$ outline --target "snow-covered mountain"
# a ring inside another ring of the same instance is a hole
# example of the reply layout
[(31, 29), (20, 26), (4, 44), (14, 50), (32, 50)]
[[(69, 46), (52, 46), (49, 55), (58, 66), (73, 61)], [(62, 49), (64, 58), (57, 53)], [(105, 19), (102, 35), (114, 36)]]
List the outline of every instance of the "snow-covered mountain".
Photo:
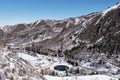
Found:
[[(109, 8), (106, 10), (100, 12), (88, 14), (89, 15), (79, 16), (81, 17), (70, 18), (62, 20), (39, 20), (35, 22), (27, 24), (19, 24), (11, 26), (7, 26), (3, 27), (2, 31), (1, 36), (4, 35), (4, 40), (5, 38), (6, 43), (17, 43), (15, 44), (28, 43), (28, 44), (32, 41), (37, 43), (38, 44), (39, 42), (39, 46), (42, 46), (46, 48), (56, 49), (53, 47), (57, 47), (55, 48), (57, 49), (61, 48), (58, 46), (62, 43), (60, 42), (64, 43), (64, 49), (70, 49), (80, 44), (78, 43), (80, 42), (84, 42), (87, 44), (94, 44), (102, 41), (109, 33), (114, 34), (112, 33), (116, 34), (115, 33), (119, 34), (119, 30), (120, 30), (119, 26), (120, 26), (119, 22), (120, 22), (119, 18), (120, 14), (120, 4), (118, 4), (114, 6)], [(74, 41), (77, 44), (73, 44)]]
[[(5, 76), (1, 77), (0, 78), (0, 79), (5, 80), (5, 78), (9, 78), (11, 80), (10, 78), (14, 78), (16, 80), (47, 80), (45, 79), (52, 80), (56, 79), (60, 80), (64, 80), (63, 79), (62, 77), (54, 77), (46, 75), (42, 75), (42, 70), (49, 70), (49, 74), (53, 74), (51, 71), (51, 64), (55, 64), (61, 63), (61, 60), (64, 64), (71, 65), (66, 62), (63, 61), (64, 60), (63, 56), (59, 61), (59, 58), (55, 56), (61, 51), (60, 55), (65, 56), (67, 55), (67, 60), (69, 60), (69, 56), (71, 56), (71, 54), (76, 54), (83, 53), (87, 55), (87, 52), (92, 53), (93, 56), (89, 55), (87, 56), (83, 56), (81, 59), (81, 55), (76, 57), (75, 58), (76, 62), (78, 61), (77, 57), (79, 57), (82, 62), (79, 62), (82, 67), (87, 67), (87, 69), (94, 69), (94, 70), (99, 72), (100, 75), (96, 76), (91, 77), (92, 80), (96, 77), (100, 80), (99, 78), (104, 75), (101, 75), (103, 73), (110, 76), (111, 75), (115, 75), (119, 76), (120, 74), (120, 59), (119, 61), (120, 55), (119, 56), (120, 48), (120, 4), (116, 4), (116, 5), (105, 10), (100, 12), (97, 12), (82, 16), (69, 18), (62, 20), (38, 20), (32, 23), (25, 24), (19, 24), (11, 26), (10, 25), (6, 26), (1, 29), (0, 30), (0, 56), (0, 73)], [(64, 79), (67, 79), (76, 80), (75, 78), (71, 77), (64, 77)], [(102, 59), (105, 60), (103, 65), (101, 66), (99, 65), (99, 61), (101, 64)], [(109, 77), (103, 76), (108, 80), (113, 80)], [(80, 76), (79, 75), (78, 79), (87, 80), (86, 78), (80, 78)], [(104, 57), (102, 57), (102, 53), (106, 53)], [(108, 58), (109, 56), (109, 59), (107, 60), (104, 58)], [(69, 74), (73, 76), (74, 73)], [(30, 72), (31, 71), (34, 73), (30, 74)], [(94, 68), (97, 67), (95, 66), (99, 66), (101, 67)], [(95, 65), (93, 66), (91, 68), (91, 65)], [(91, 73), (88, 74), (93, 74), (90, 70)], [(36, 53), (40, 53), (41, 54), (36, 54)], [(50, 56), (45, 56), (45, 55), (49, 55)], [(47, 67), (45, 66), (49, 66), (49, 68)], [(111, 62), (109, 62), (110, 59)], [(9, 73), (6, 72), (9, 71)], [(4, 63), (2, 62), (5, 61)], [(72, 56), (73, 59), (73, 55)]]

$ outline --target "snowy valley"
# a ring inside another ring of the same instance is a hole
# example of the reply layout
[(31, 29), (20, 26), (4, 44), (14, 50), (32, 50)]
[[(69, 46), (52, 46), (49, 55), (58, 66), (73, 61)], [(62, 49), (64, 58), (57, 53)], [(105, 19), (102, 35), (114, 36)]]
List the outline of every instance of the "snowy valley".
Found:
[(78, 17), (73, 18), (69, 18), (62, 20), (38, 20), (32, 23), (26, 24), (8, 25), (0, 29), (0, 80), (120, 80), (120, 4), (116, 4), (115, 6), (111, 7), (106, 10), (99, 12), (93, 13), (86, 15)]

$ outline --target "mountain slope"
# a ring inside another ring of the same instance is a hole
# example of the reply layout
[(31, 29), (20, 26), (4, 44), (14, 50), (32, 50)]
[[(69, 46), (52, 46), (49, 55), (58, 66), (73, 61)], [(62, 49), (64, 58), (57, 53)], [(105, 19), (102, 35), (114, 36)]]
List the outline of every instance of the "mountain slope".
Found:
[[(32, 23), (26, 24), (19, 24), (11, 26), (6, 26), (1, 29), (0, 30), (0, 80), (52, 80), (56, 79), (58, 80), (69, 79), (73, 80), (80, 79), (85, 80), (92, 79), (96, 79), (100, 80), (102, 76), (104, 78), (102, 79), (111, 80), (118, 80), (120, 77), (120, 23), (120, 4), (118, 4), (114, 6), (109, 8), (108, 9), (101, 12), (92, 13), (90, 14), (78, 17), (63, 19), (65, 20), (38, 20)], [(59, 72), (54, 68), (59, 65), (64, 65), (70, 68), (69, 69), (68, 71)], [(110, 76), (112, 77), (107, 77)], [(116, 78), (111, 78), (114, 77)]]
[(82, 43), (84, 47), (93, 44), (97, 44), (101, 42), (105, 41), (106, 37), (108, 39), (109, 34), (119, 34), (120, 28), (120, 4), (118, 4), (101, 12), (93, 13), (79, 17), (65, 19), (63, 20), (39, 20), (33, 23), (25, 24), (20, 24), (12, 26), (6, 26), (2, 29), (3, 31), (3, 35), (5, 36), (4, 40), (5, 38), (6, 43), (13, 43), (20, 44), (22, 43), (27, 44), (31, 44), (31, 40), (36, 46), (41, 46), (44, 48), (53, 49), (51, 50), (56, 50), (60, 49), (62, 43), (63, 45), (64, 50), (69, 49), (71, 49), (77, 46), (81, 46)]

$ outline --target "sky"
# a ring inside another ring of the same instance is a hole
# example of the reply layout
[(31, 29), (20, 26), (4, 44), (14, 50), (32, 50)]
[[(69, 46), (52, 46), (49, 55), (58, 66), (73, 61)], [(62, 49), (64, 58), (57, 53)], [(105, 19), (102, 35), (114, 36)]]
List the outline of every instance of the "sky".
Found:
[(42, 19), (54, 19), (58, 20), (67, 18), (72, 17), (76, 17), (88, 14), (94, 12), (96, 12), (104, 10), (111, 6), (115, 5), (118, 2), (120, 2), (120, 0), (0, 0), (0, 27), (2, 27), (6, 25), (12, 25), (20, 23), (29, 23)]

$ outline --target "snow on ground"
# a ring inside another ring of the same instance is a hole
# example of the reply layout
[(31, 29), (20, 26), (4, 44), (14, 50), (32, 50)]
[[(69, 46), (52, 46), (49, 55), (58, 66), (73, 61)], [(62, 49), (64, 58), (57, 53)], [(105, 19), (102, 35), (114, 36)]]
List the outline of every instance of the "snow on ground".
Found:
[(19, 57), (20, 57), (25, 60), (31, 63), (32, 65), (33, 66), (37, 68), (42, 68), (40, 69), (49, 68), (52, 70), (54, 70), (54, 66), (59, 65), (66, 65), (70, 67), (72, 66), (70, 65), (63, 60), (63, 59), (62, 57), (59, 61), (58, 58), (54, 57), (47, 56), (38, 54), (36, 57), (32, 56), (28, 54), (22, 53), (18, 53)]
[(102, 41), (103, 38), (105, 38), (103, 36), (97, 40), (95, 44), (100, 43), (98, 42)]
[(18, 56), (26, 60), (31, 61), (38, 59), (34, 57), (24, 53), (18, 53)]
[(96, 75), (82, 76), (78, 76), (64, 77), (56, 77), (47, 75), (43, 76), (48, 80), (119, 80), (115, 78), (114, 78), (104, 75)]
[(42, 20), (38, 20), (34, 26), (33, 27), (39, 24)]
[[(34, 67), (40, 69), (38, 70), (48, 68), (57, 72), (62, 76), (63, 73), (64, 75), (64, 72), (54, 70), (54, 67), (58, 65), (65, 65), (71, 68), (72, 66), (66, 62), (65, 63), (64, 58), (60, 58), (48, 56), (42, 55), (38, 54), (40, 55), (37, 55), (37, 57), (34, 57), (28, 54), (22, 53), (17, 54), (20, 55), (18, 56), (30, 62)], [(116, 79), (114, 79), (111, 77), (103, 75), (98, 75), (84, 76), (79, 76), (75, 77), (77, 76), (62, 77), (58, 77), (54, 76), (44, 75), (44, 77), (48, 80), (78, 80), (76, 79), (81, 80), (112, 80), (110, 79), (114, 80), (118, 80)], [(104, 65), (102, 68), (102, 66), (96, 69), (99, 71), (108, 71), (109, 73), (109, 69), (104, 68)], [(92, 67), (90, 67), (90, 63), (86, 63), (82, 65), (82, 66), (90, 68), (94, 68)], [(117, 70), (115, 68), (111, 68), (113, 72)]]
[(77, 25), (79, 23), (80, 19), (79, 18), (75, 18), (75, 25)]
[[(43, 55), (39, 54), (36, 55), (38, 56), (34, 56), (26, 52), (17, 52), (17, 54), (12, 53), (6, 49), (3, 49), (3, 54), (0, 54), (0, 58), (2, 58), (2, 60), (1, 59), (0, 62), (2, 61), (3, 63), (3, 60), (5, 56), (10, 57), (7, 55), (11, 53), (12, 54), (10, 55), (14, 54), (14, 56), (18, 56), (15, 58), (10, 58), (10, 60), (11, 61), (6, 61), (7, 59), (5, 60), (6, 62), (7, 63), (9, 62), (10, 66), (9, 66), (12, 70), (15, 66), (15, 65), (17, 66), (16, 62), (17, 63), (19, 62), (15, 61), (18, 58), (17, 57), (22, 58), (22, 59), (26, 61), (31, 65), (33, 66), (30, 66), (34, 68), (33, 69), (37, 70), (37, 74), (40, 70), (41, 72), (41, 69), (48, 69), (53, 70), (56, 72), (58, 72), (60, 74), (58, 78), (58, 76), (51, 76), (46, 74), (42, 77), (44, 77), (48, 80), (118, 80), (111, 77), (103, 75), (96, 75), (82, 76), (78, 76), (74, 75), (70, 76), (65, 76), (65, 74), (64, 76), (65, 72), (58, 71), (54, 70), (55, 65), (56, 66), (59, 65), (65, 65), (69, 67), (70, 68), (74, 67), (73, 66), (67, 63), (64, 59), (64, 57), (59, 57), (61, 58), (56, 57)], [(104, 68), (104, 65), (103, 67), (95, 68), (99, 71), (108, 71), (109, 73), (109, 69)], [(92, 63), (87, 62), (89, 63), (84, 63), (82, 66), (89, 68), (93, 68), (95, 67), (90, 67), (90, 64)], [(22, 61), (23, 60), (19, 59), (20, 62), (18, 63), (21, 64), (25, 67), (25, 66)], [(111, 71), (114, 71), (118, 70), (113, 67), (111, 67)], [(40, 79), (36, 79), (38, 78), (34, 76), (35, 77), (30, 77), (34, 80), (38, 80)], [(0, 69), (1, 73), (2, 71), (2, 69)], [(34, 74), (36, 74), (35, 72)], [(65, 77), (62, 77), (63, 76)], [(21, 78), (22, 80), (22, 77)]]
[(28, 54), (22, 53), (18, 53), (19, 57), (20, 57), (29, 62), (33, 65), (31, 66), (37, 67), (41, 68), (39, 67), (45, 67), (51, 64), (49, 63), (51, 62), (49, 62), (47, 57), (40, 55), (39, 54), (39, 58), (37, 57), (32, 56)]
[(64, 29), (62, 28), (53, 28), (53, 31), (56, 32), (60, 32)]

